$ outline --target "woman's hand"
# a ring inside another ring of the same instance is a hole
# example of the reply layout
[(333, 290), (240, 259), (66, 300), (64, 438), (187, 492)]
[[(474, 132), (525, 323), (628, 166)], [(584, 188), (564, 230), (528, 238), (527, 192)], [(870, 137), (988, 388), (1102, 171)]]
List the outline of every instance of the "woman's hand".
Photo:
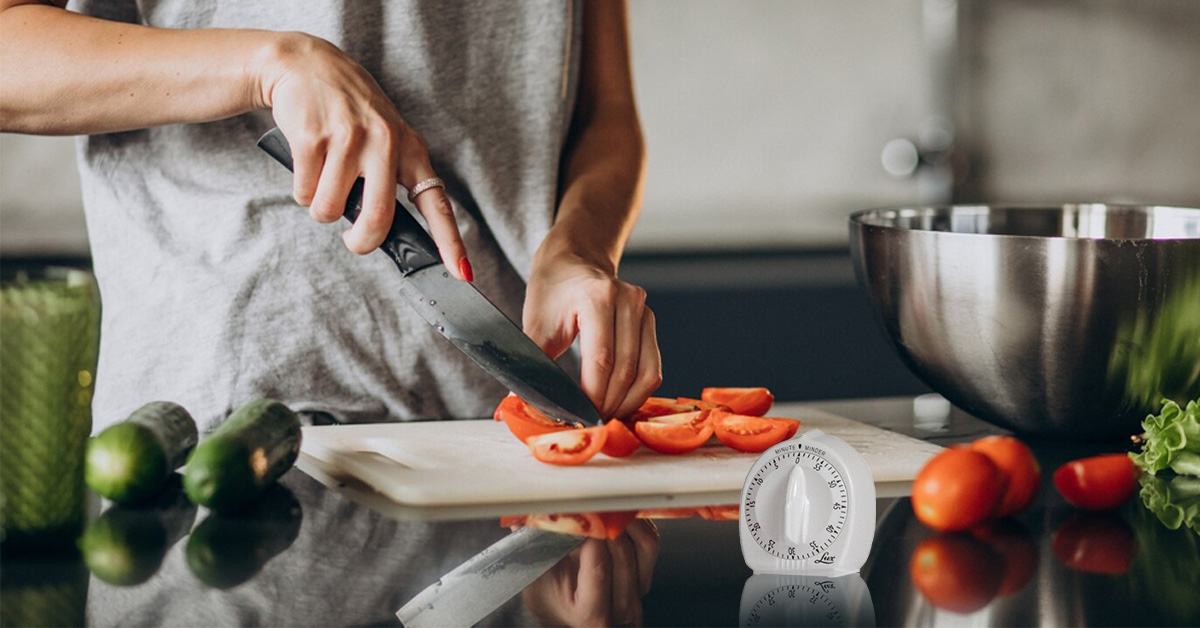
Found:
[(642, 624), (641, 598), (649, 591), (659, 550), (659, 534), (653, 523), (648, 520), (636, 520), (616, 539), (608, 541), (589, 539), (523, 591), (523, 598), (530, 611), (542, 625), (565, 626), (638, 626)]
[[(371, 74), (329, 42), (301, 33), (282, 33), (256, 72), (263, 106), (271, 107), (275, 121), (288, 139), (294, 159), (294, 197), (318, 222), (334, 222), (342, 217), (347, 196), (357, 177), (364, 179), (362, 212), (352, 228), (344, 233), (344, 242), (351, 251), (363, 255), (381, 246), (392, 224), (397, 182), (409, 189), (424, 179), (435, 177), (423, 138), (406, 123)], [(471, 271), (449, 200), (441, 188), (433, 188), (417, 196), (415, 204), (425, 219), (445, 265), (460, 279), (471, 280)]]
[(523, 318), (525, 331), (549, 355), (556, 358), (568, 349), (576, 337), (580, 337), (582, 365), (582, 387), (603, 417), (622, 417), (631, 414), (658, 388), (662, 380), (661, 360), (657, 342), (654, 313), (645, 305), (646, 294), (642, 288), (622, 281), (602, 267), (570, 254), (552, 256), (540, 255), (535, 258), (524, 305)]

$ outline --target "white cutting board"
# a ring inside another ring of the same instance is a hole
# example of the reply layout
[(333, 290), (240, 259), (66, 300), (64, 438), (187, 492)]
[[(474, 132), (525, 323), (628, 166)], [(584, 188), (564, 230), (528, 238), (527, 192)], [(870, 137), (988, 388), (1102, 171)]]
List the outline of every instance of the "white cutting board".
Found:
[[(628, 458), (614, 459), (600, 454), (584, 465), (571, 468), (539, 463), (502, 423), (489, 420), (321, 426), (303, 428), (302, 452), (338, 473), (352, 476), (400, 505), (433, 506), (575, 500), (631, 496), (679, 496), (696, 493), (739, 492), (757, 454), (739, 453), (714, 441), (691, 453), (673, 456), (657, 454), (644, 447)], [(779, 404), (770, 415), (802, 419), (800, 434), (814, 428), (847, 441), (864, 456), (881, 494), (902, 494), (926, 460), (942, 450), (940, 446), (795, 404)]]

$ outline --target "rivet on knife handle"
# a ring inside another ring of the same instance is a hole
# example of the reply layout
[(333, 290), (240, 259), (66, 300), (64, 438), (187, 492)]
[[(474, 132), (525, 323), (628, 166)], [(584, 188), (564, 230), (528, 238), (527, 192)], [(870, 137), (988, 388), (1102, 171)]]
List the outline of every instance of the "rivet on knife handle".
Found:
[[(388, 255), (405, 275), (429, 266), (442, 263), (435, 244), (430, 236), (401, 204), (397, 201), (392, 225), (386, 240), (380, 248)], [(257, 145), (289, 170), (293, 170), (293, 160), (287, 140), (278, 128), (273, 128), (258, 140)], [(353, 185), (346, 201), (344, 217), (352, 223), (357, 219), (362, 207), (363, 178), (358, 178)]]

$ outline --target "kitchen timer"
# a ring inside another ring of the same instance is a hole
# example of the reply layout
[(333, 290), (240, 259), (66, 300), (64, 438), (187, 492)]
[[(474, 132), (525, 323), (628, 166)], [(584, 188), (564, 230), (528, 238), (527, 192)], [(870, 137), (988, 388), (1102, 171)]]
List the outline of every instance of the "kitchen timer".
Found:
[(869, 590), (858, 574), (871, 549), (875, 526), (875, 489), (872, 475), (863, 457), (848, 443), (813, 429), (798, 438), (781, 443), (764, 452), (753, 464), (745, 480), (740, 507), (740, 541), (745, 562), (755, 573), (746, 582), (741, 601), (742, 626), (773, 625), (874, 625), (874, 612)]

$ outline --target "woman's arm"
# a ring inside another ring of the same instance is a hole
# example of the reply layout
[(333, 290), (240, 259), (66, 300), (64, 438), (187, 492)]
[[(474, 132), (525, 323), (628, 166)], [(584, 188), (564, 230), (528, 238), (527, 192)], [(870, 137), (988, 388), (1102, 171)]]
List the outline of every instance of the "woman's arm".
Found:
[(0, 0), (0, 67), (4, 67), (0, 90), (0, 120), (5, 132), (62, 135), (104, 133), (174, 123), (221, 119), (266, 106), (256, 80), (271, 55), (279, 55), (283, 37), (275, 33), (244, 30), (166, 30), (103, 20), (63, 10), (54, 4), (21, 0)]
[(644, 163), (644, 147), (633, 95), (624, 1), (592, 1), (585, 4), (582, 64), (578, 97), (571, 136), (563, 158), (562, 193), (554, 225), (535, 255), (523, 315), (526, 331), (552, 356), (560, 355), (579, 335), (582, 349), (582, 387), (604, 416), (625, 416), (636, 410), (661, 383), (661, 363), (656, 339), (654, 315), (645, 304), (645, 290), (616, 278), (620, 259), (640, 209)]
[[(391, 224), (397, 182), (408, 188), (434, 175), (423, 139), (404, 121), (370, 74), (330, 43), (305, 34), (235, 29), (176, 30), (113, 22), (65, 11), (59, 3), (24, 0), (0, 0), (0, 131), (45, 134), (98, 134), (174, 123), (205, 122), (268, 107), (290, 143), (295, 161), (294, 196), (321, 223), (340, 220), (351, 185), (358, 176), (365, 178), (363, 214), (343, 238), (350, 250), (363, 254), (380, 246)], [(426, 218), (444, 261), (460, 279), (466, 256), (447, 197), (436, 187), (417, 197), (417, 207)]]

